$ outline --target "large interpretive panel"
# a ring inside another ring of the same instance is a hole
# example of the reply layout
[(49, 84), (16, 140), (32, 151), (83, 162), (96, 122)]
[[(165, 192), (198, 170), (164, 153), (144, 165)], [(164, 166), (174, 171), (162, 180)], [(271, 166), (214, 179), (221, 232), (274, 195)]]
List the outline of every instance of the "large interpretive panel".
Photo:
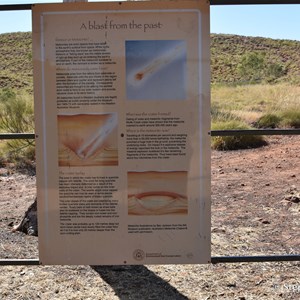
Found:
[(37, 150), (37, 182), (39, 241), (40, 260), (42, 264), (83, 264), (98, 265), (200, 263), (210, 263), (210, 128), (209, 5), (206, 1), (182, 1), (134, 2), (76, 3), (33, 5), (33, 36), (36, 136)]

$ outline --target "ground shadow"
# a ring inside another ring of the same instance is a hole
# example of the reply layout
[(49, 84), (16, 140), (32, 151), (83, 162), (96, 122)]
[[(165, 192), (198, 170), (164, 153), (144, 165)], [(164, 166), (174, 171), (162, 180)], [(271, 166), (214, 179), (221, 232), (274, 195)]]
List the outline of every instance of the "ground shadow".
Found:
[(167, 299), (174, 300), (183, 300), (188, 298), (180, 293), (177, 289), (148, 269), (144, 266), (139, 265), (137, 266), (91, 266), (102, 278), (106, 282), (114, 289), (115, 293), (121, 300), (129, 299), (144, 300)]

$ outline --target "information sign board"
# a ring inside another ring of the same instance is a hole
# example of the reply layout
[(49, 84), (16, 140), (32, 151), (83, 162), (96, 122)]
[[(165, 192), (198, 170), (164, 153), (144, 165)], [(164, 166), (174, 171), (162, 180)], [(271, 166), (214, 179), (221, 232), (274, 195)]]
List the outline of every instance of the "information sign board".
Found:
[(141, 264), (208, 263), (210, 259), (210, 128), (209, 5), (207, 1), (182, 1), (134, 2), (42, 4), (33, 5), (34, 96), (36, 125), (39, 246), (41, 264)]

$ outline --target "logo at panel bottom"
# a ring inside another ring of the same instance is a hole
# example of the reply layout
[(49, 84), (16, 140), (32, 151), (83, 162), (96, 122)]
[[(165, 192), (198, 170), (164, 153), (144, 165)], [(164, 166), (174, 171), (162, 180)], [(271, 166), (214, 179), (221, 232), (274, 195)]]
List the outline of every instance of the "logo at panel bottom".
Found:
[(136, 249), (133, 253), (133, 258), (138, 261), (142, 261), (145, 257), (145, 255), (144, 251), (140, 249)]

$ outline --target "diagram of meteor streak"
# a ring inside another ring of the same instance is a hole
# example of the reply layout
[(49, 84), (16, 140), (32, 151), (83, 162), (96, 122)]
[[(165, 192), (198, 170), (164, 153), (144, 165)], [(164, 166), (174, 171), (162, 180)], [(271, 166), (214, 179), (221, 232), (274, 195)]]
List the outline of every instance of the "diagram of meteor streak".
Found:
[(185, 98), (185, 82), (186, 54), (186, 45), (185, 41), (169, 41), (163, 40), (161, 41), (129, 41), (126, 43), (127, 51), (127, 66), (127, 93), (128, 99), (132, 99), (136, 100), (141, 99), (159, 100), (162, 99), (177, 100)]
[(185, 52), (185, 45), (184, 43), (180, 43), (174, 47), (174, 46), (163, 53), (146, 65), (139, 70), (132, 73), (133, 74), (129, 77), (129, 81), (133, 86), (142, 84), (143, 83), (154, 73), (165, 67), (169, 64), (173, 62), (177, 59), (183, 56)]
[(79, 157), (82, 158), (87, 158), (89, 157), (96, 152), (96, 150), (102, 147), (105, 141), (114, 128), (117, 126), (117, 119), (116, 114), (112, 114), (105, 122), (103, 126), (101, 128), (91, 135), (91, 137), (84, 142), (79, 148), (76, 152)]
[[(117, 121), (117, 113), (112, 113), (108, 114), (89, 114), (67, 115), (58, 115), (58, 131), (60, 144), (64, 146), (65, 151), (61, 151), (60, 160), (69, 160), (68, 164), (75, 165), (101, 165), (101, 159), (103, 164), (107, 163), (107, 160), (117, 160), (117, 139), (116, 130), (118, 121)], [(68, 152), (68, 148), (73, 153)], [(111, 162), (111, 164), (115, 164), (115, 162)]]

